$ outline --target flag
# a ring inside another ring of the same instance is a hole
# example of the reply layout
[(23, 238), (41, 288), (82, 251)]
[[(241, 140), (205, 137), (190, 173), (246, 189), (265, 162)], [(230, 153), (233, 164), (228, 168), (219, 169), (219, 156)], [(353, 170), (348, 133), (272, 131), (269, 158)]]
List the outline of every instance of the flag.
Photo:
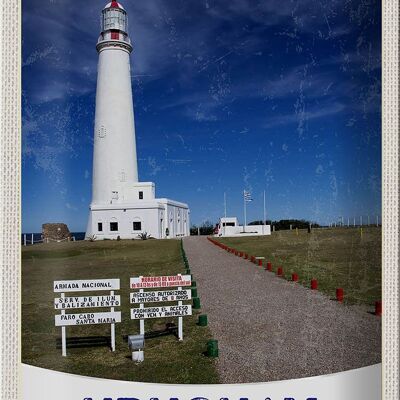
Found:
[(251, 193), (246, 191), (245, 189), (243, 193), (244, 195), (244, 199), (246, 202), (250, 202), (254, 199), (251, 198)]

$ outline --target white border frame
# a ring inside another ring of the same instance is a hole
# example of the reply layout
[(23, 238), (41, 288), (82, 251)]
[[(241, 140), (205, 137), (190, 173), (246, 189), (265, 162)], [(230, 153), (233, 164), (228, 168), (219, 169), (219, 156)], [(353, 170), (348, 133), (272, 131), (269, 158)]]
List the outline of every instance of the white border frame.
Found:
[[(0, 312), (0, 355), (1, 371), (0, 388), (1, 400), (16, 400), (21, 398), (20, 327), (20, 265), (21, 167), (21, 0), (9, 0), (0, 4), (0, 79), (1, 85), (0, 108), (0, 274), (1, 281), (0, 290), (1, 307)], [(383, 82), (382, 138), (383, 163), (382, 167), (383, 243), (383, 362), (383, 400), (397, 400), (399, 396), (399, 225), (399, 7), (398, 0), (383, 0), (383, 45), (382, 66)]]
[(382, 169), (382, 223), (383, 229), (382, 233), (383, 273), (383, 318), (382, 381), (383, 399), (388, 400), (400, 399), (399, 386), (399, 155), (399, 6), (398, 0), (385, 0), (381, 3), (383, 7), (382, 14), (383, 21), (382, 36)]
[(20, 256), (21, 251), (20, 238), (21, 196), (21, 62), (21, 0), (10, 0), (1, 3), (0, 10), (0, 79), (1, 85), (0, 108), (0, 276), (1, 280), (0, 289), (0, 358), (1, 372), (0, 389), (1, 399), (17, 400), (21, 394), (20, 341)]

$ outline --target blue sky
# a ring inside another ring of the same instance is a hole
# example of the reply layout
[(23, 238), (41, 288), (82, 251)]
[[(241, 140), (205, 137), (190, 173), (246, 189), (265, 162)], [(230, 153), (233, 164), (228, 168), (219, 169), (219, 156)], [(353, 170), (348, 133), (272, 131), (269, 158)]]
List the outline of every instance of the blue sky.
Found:
[[(262, 218), (263, 210), (262, 192), (266, 190), (268, 219), (305, 218), (325, 224), (339, 219), (381, 214), (381, 135), (380, 120), (381, 84), (380, 1), (317, 0), (228, 0), (122, 0), (129, 17), (129, 32), (134, 45), (131, 61), (140, 181), (155, 181), (158, 197), (168, 197), (190, 204), (192, 223), (199, 224), (206, 220), (216, 221), (223, 213), (223, 196), (226, 191), (228, 214), (243, 220), (242, 191), (248, 189), (255, 200), (248, 205), (248, 221)], [(44, 222), (65, 222), (72, 231), (83, 231), (86, 226), (91, 193), (93, 131), (97, 60), (96, 43), (99, 32), (100, 14), (106, 1), (23, 0), (23, 40), (22, 97), (23, 129), (22, 164), (23, 232), (40, 231)]]

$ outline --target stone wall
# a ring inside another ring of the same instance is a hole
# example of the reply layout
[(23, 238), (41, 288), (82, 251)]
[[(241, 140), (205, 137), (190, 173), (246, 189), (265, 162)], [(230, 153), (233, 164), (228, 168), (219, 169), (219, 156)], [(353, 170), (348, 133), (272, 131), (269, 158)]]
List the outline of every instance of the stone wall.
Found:
[(44, 242), (49, 241), (60, 241), (71, 240), (71, 234), (66, 224), (62, 223), (47, 223), (42, 225), (42, 233)]

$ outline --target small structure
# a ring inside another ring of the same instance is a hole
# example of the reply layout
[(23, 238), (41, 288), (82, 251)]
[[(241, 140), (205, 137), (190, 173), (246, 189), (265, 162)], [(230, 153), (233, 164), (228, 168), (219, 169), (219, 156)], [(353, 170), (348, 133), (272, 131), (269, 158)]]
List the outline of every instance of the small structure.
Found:
[(44, 243), (53, 242), (70, 241), (72, 237), (70, 232), (66, 224), (62, 223), (46, 223), (42, 225), (42, 237)]
[(271, 235), (271, 225), (249, 225), (243, 226), (239, 225), (237, 217), (221, 217), (219, 223), (217, 226), (215, 236), (224, 237), (231, 236), (248, 236)]

